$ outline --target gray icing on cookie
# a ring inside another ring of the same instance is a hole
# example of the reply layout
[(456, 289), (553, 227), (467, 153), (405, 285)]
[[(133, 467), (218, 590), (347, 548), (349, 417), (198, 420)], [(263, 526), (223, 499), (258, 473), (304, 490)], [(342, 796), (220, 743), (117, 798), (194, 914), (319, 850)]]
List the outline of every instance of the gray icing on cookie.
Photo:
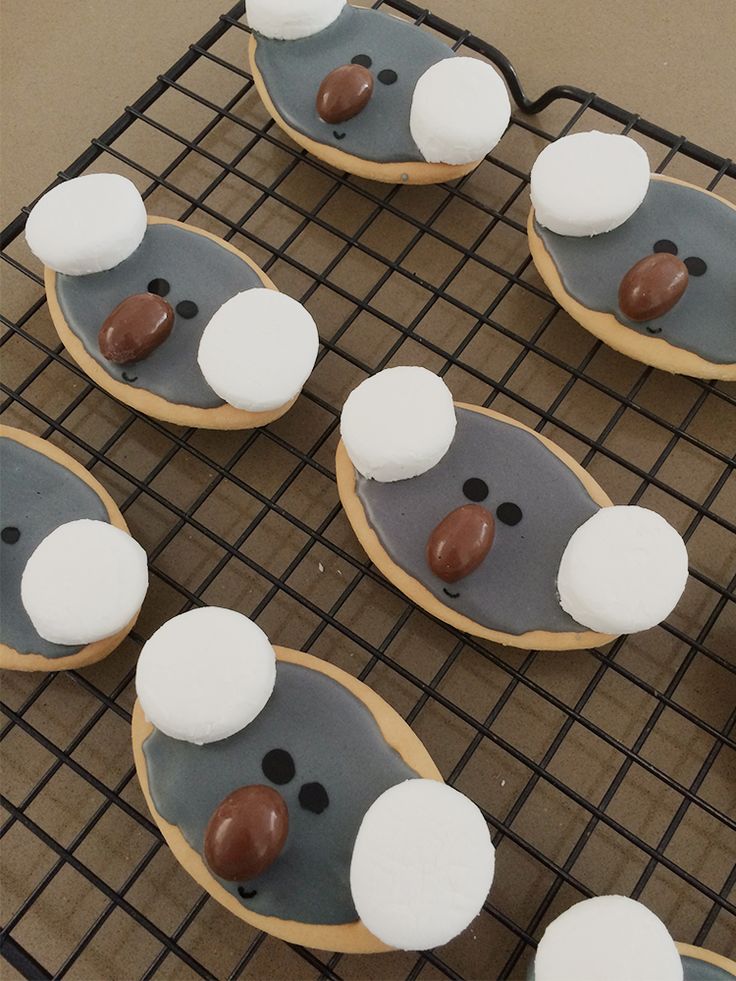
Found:
[(50, 643), (38, 635), (22, 603), (20, 589), (22, 573), (28, 560), (42, 540), (60, 525), (70, 521), (86, 518), (110, 522), (107, 510), (99, 497), (89, 486), (66, 467), (9, 437), (0, 437), (0, 471), (2, 483), (0, 498), (0, 566), (2, 570), (0, 593), (0, 642), (21, 654), (39, 654), (48, 658), (66, 657), (78, 652), (81, 648)]
[[(592, 237), (580, 238), (561, 236), (535, 225), (568, 293), (587, 308), (614, 315), (618, 321), (645, 337), (659, 337), (676, 347), (692, 352), (714, 364), (736, 364), (736, 211), (720, 201), (694, 188), (654, 179), (640, 208), (622, 225), (610, 232)], [(664, 239), (675, 244), (679, 259), (698, 257), (706, 263), (707, 269), (701, 276), (690, 275), (686, 293), (667, 314), (650, 322), (636, 323), (623, 316), (618, 304), (618, 286), (626, 272), (637, 262), (654, 251), (655, 244)]]
[[(112, 270), (85, 276), (56, 275), (56, 291), (60, 307), (71, 330), (82, 342), (87, 353), (116, 380), (153, 393), (173, 404), (215, 409), (224, 404), (206, 382), (197, 362), (198, 344), (209, 321), (222, 304), (240, 292), (264, 285), (252, 268), (231, 251), (210, 238), (177, 226), (168, 224), (149, 224), (142, 243), (133, 255)], [(98, 335), (103, 323), (116, 306), (129, 296), (146, 292), (154, 280), (164, 281), (159, 290), (169, 289), (163, 294), (176, 313), (173, 329), (167, 340), (144, 360), (131, 364), (115, 364), (106, 360), (99, 350)], [(183, 316), (176, 308), (181, 304), (187, 316)]]
[[(416, 26), (375, 10), (357, 8), (347, 5), (333, 25), (310, 37), (293, 41), (274, 40), (257, 35), (256, 63), (275, 108), (289, 126), (317, 142), (336, 148), (363, 159), (379, 162), (420, 162), (424, 160), (411, 135), (409, 121), (414, 90), (421, 75), (433, 65), (455, 55), (446, 44)], [(316, 97), (323, 78), (336, 68), (350, 63), (358, 56), (370, 57), (375, 83), (373, 96), (365, 109), (348, 121), (336, 125), (324, 122), (316, 111)], [(394, 72), (398, 78), (390, 84), (383, 84), (380, 73), (385, 71)]]
[[(425, 586), (442, 603), (486, 628), (517, 635), (533, 630), (560, 632), (585, 630), (560, 608), (556, 588), (557, 574), (562, 555), (574, 531), (599, 509), (574, 473), (531, 433), (469, 409), (457, 409), (457, 430), (450, 449), (440, 463), (422, 476), (386, 484), (357, 475), (356, 488), (369, 522), (392, 561)], [(432, 573), (427, 562), (427, 543), (432, 530), (448, 513), (469, 502), (463, 490), (467, 481), (475, 479), (487, 484), (488, 494), (484, 499), (472, 498), (496, 516), (495, 539), (488, 555), (479, 567), (458, 582), (447, 584)], [(514, 505), (521, 510), (521, 520), (512, 525), (503, 522), (502, 517), (518, 517), (518, 511), (500, 505)]]
[[(155, 730), (146, 740), (143, 747), (151, 795), (156, 809), (163, 818), (178, 826), (187, 842), (202, 855), (205, 828), (218, 803), (235, 789), (251, 784), (272, 786), (285, 798), (289, 813), (289, 833), (283, 852), (263, 875), (243, 883), (219, 882), (249, 909), (257, 913), (314, 924), (342, 924), (357, 921), (349, 885), (349, 868), (356, 835), (366, 810), (387, 788), (417, 775), (385, 741), (371, 713), (348, 689), (321, 673), (299, 665), (278, 662), (275, 690), (263, 711), (242, 731), (224, 740), (200, 746), (172, 739)], [(293, 759), (296, 774), (286, 784), (272, 784), (262, 770), (262, 758), (274, 749), (286, 751)], [(300, 789), (309, 782), (323, 785), (330, 803), (319, 815), (299, 804)], [(256, 895), (244, 899), (239, 895), (239, 889)]]

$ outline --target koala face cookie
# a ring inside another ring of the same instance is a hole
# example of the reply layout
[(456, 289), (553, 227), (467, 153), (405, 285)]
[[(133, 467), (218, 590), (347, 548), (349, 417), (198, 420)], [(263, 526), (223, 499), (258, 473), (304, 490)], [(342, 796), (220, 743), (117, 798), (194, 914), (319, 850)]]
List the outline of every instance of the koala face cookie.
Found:
[[(151, 809), (179, 861), (217, 899), (246, 921), (284, 939), (326, 949), (371, 952), (393, 945), (412, 949), (444, 943), (466, 926), (479, 911), (492, 882), (493, 852), (485, 822), (474, 804), (444, 784), (426, 751), (400, 717), (369, 689), (332, 665), (296, 652), (272, 648), (257, 626), (238, 613), (211, 608), (189, 612), (164, 625), (144, 647), (138, 669), (133, 738), (138, 772)], [(447, 863), (438, 860), (434, 846), (438, 833), (447, 834)], [(392, 891), (404, 911), (385, 917), (386, 897)], [(453, 903), (447, 903), (448, 876), (453, 882)], [(457, 873), (467, 866), (465, 882)]]
[(46, 441), (4, 425), (0, 429), (0, 470), (3, 479), (0, 500), (0, 547), (2, 574), (0, 585), (0, 667), (18, 670), (51, 671), (84, 666), (104, 657), (118, 646), (135, 622), (148, 585), (145, 551), (129, 536), (127, 527), (117, 507), (102, 486), (77, 462)]
[(251, 60), (256, 85), (270, 113), (297, 143), (335, 166), (361, 176), (397, 183), (432, 183), (455, 178), (474, 169), (500, 139), (510, 120), (510, 105), (503, 82), (490, 64), (456, 55), (446, 44), (410, 23), (372, 9), (359, 8), (340, 2), (286, 4), (257, 0), (248, 4), (248, 20), (254, 31), (251, 46)]
[(180, 424), (216, 428), (249, 428), (266, 424), (282, 415), (293, 403), (314, 366), (318, 347), (317, 328), (307, 311), (294, 300), (278, 292), (263, 271), (225, 241), (193, 227), (163, 218), (148, 218), (136, 188), (122, 176), (102, 174), (82, 177), (58, 186), (42, 198), (29, 217), (26, 233), (30, 247), (46, 265), (46, 285), (50, 310), (61, 339), (76, 361), (97, 383), (125, 403), (155, 417)]
[(736, 207), (714, 194), (676, 180), (650, 174), (645, 152), (630, 138), (592, 132), (565, 137), (545, 149), (532, 169), (531, 186), (533, 208), (529, 222), (530, 245), (536, 266), (558, 302), (585, 327), (614, 348), (642, 362), (674, 372), (709, 378), (736, 379)]
[(601, 488), (563, 450), (517, 422), (476, 406), (455, 405), (442, 381), (420, 367), (387, 369), (360, 385), (348, 398), (342, 414), (342, 440), (337, 457), (338, 489), (348, 517), (370, 558), (394, 584), (427, 611), (469, 633), (523, 648), (564, 649), (604, 643), (615, 634), (646, 629), (665, 618), (680, 597), (687, 577), (687, 555), (680, 536), (657, 515), (642, 508), (613, 507)]
[(581, 901), (569, 908), (550, 923), (541, 939), (528, 975), (528, 981), (585, 981), (594, 977), (603, 981), (648, 981), (655, 978), (659, 981), (728, 981), (736, 975), (736, 962), (704, 949), (674, 942), (663, 922), (642, 903), (621, 895), (604, 895)]

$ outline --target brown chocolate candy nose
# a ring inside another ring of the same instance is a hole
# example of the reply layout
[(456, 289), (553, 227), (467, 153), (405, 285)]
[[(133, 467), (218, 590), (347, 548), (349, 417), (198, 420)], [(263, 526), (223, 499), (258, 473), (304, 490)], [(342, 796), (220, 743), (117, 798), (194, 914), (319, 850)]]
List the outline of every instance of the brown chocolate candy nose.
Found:
[(266, 871), (278, 857), (284, 847), (288, 833), (288, 809), (283, 797), (273, 788), (260, 785), (250, 785), (239, 788), (224, 798), (212, 814), (205, 831), (204, 856), (208, 866), (214, 874), (228, 881), (240, 881), (252, 879)]
[(127, 364), (143, 360), (167, 339), (172, 329), (175, 317), (173, 309), (167, 301), (160, 296), (149, 293), (131, 295), (124, 300), (112, 311), (104, 322), (99, 334), (98, 342), (102, 356), (113, 363)]
[(362, 65), (352, 64), (339, 67), (330, 72), (323, 80), (318, 91), (316, 103), (317, 112), (324, 121), (330, 124), (336, 124), (349, 120), (361, 112), (369, 102), (374, 90), (374, 81), (372, 73)]
[(621, 311), (632, 321), (641, 322), (661, 317), (675, 306), (687, 289), (689, 278), (688, 270), (684, 262), (674, 255), (666, 252), (660, 252), (643, 258), (632, 266), (620, 282), (618, 299)]
[(466, 504), (449, 513), (435, 528), (430, 536), (427, 547), (427, 559), (432, 572), (446, 582), (451, 583), (463, 578), (473, 571), (483, 562), (491, 548), (495, 533), (495, 521), (493, 515), (485, 508), (478, 504)]

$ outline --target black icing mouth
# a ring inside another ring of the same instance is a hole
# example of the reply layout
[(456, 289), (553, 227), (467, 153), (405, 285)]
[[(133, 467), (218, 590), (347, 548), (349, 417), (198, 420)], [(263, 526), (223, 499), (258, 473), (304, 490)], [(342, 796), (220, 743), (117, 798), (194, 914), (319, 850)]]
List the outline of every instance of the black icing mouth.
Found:
[(126, 372), (122, 372), (122, 380), (128, 383), (133, 383), (138, 380), (138, 376), (129, 377)]
[(660, 334), (662, 331), (662, 327), (654, 327), (647, 324), (646, 329), (650, 334)]
[(257, 895), (257, 890), (248, 891), (243, 888), (245, 887), (239, 886), (237, 890), (239, 896), (243, 899), (251, 899)]
[(335, 130), (333, 133), (334, 138), (340, 141), (344, 139), (346, 135), (346, 132), (339, 132)]
[(460, 594), (459, 592), (455, 593), (453, 593), (449, 591), (445, 588), (443, 586), (443, 593), (444, 593), (449, 597), (453, 599), (459, 598)]

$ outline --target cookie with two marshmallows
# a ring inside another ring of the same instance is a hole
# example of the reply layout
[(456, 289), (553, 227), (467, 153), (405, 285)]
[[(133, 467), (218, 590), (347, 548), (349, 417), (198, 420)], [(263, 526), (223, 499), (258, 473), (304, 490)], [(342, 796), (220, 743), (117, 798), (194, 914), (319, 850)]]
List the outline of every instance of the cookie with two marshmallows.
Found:
[(710, 379), (736, 380), (736, 205), (710, 191), (665, 175), (652, 174), (646, 151), (630, 136), (591, 131), (568, 135), (547, 146), (539, 155), (531, 170), (531, 209), (528, 222), (529, 245), (536, 267), (557, 302), (587, 330), (613, 348), (638, 361), (672, 372)]
[(680, 535), (659, 514), (640, 506), (615, 506), (591, 476), (553, 442), (516, 421), (485, 408), (455, 402), (442, 379), (420, 367), (389, 368), (364, 381), (349, 395), (343, 410), (336, 468), (340, 496), (351, 524), (370, 558), (389, 580), (426, 611), (469, 633), (521, 648), (566, 649), (603, 644), (619, 634), (646, 630), (665, 620), (679, 600), (688, 577), (687, 551)]
[(293, 405), (315, 364), (320, 339), (313, 318), (299, 302), (278, 291), (264, 271), (231, 244), (207, 231), (166, 218), (148, 216), (139, 191), (128, 179), (116, 174), (89, 174), (58, 185), (42, 197), (30, 213), (25, 231), (29, 247), (45, 265), (45, 282), (50, 312), (60, 338), (75, 361), (97, 384), (120, 401), (155, 418), (182, 425), (216, 429), (246, 429), (265, 425), (283, 415)]
[(358, 7), (341, 0), (248, 0), (247, 17), (251, 29), (250, 60), (255, 84), (269, 114), (296, 143), (338, 170), (389, 183), (424, 184), (454, 180), (475, 169), (500, 140), (510, 121), (510, 101), (503, 81), (493, 66), (477, 58), (460, 56), (436, 36), (415, 25), (377, 9)]
[(133, 741), (137, 771), (151, 812), (179, 862), (213, 897), (246, 922), (288, 941), (328, 950), (367, 953), (389, 948), (422, 949), (446, 943), (466, 928), (482, 908), (493, 879), (494, 851), (482, 812), (468, 799), (445, 783), (425, 748), (403, 719), (371, 689), (332, 664), (303, 653), (272, 646), (261, 629), (243, 615), (226, 609), (208, 608), (186, 612), (163, 625), (143, 647), (137, 670)]

